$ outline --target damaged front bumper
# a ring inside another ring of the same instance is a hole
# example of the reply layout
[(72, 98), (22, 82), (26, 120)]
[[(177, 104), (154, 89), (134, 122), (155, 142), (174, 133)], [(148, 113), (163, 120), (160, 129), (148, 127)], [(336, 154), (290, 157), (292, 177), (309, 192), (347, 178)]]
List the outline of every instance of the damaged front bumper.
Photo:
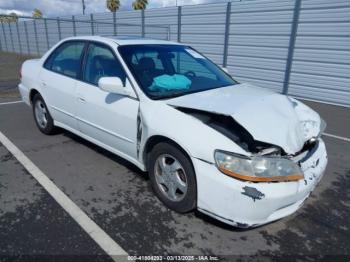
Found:
[(253, 227), (271, 222), (292, 214), (303, 204), (304, 200), (308, 197), (322, 177), (325, 171), (327, 163), (327, 156), (325, 144), (320, 138), (316, 148), (300, 161), (301, 168), (304, 174), (304, 179), (296, 181), (284, 182), (260, 182), (256, 183), (252, 182), (238, 180), (227, 176), (221, 173), (215, 165), (194, 158), (193, 161), (197, 176), (198, 192), (198, 209), (202, 212), (226, 223), (234, 226), (244, 228)]

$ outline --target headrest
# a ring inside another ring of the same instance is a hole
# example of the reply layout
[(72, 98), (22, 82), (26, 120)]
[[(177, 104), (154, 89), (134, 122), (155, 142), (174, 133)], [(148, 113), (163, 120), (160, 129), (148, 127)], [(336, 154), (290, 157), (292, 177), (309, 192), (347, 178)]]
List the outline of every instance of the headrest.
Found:
[(148, 70), (146, 69), (150, 70), (155, 69), (155, 63), (153, 59), (149, 57), (142, 57), (139, 61), (139, 69), (142, 70)]

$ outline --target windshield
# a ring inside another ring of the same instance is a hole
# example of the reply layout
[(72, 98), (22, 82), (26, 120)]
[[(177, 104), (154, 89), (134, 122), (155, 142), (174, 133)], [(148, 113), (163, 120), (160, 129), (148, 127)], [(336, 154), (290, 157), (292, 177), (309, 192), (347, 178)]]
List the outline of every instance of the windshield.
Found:
[(151, 99), (162, 99), (180, 96), (190, 93), (200, 92), (206, 90), (237, 84), (233, 79), (220, 68), (212, 62), (193, 49), (189, 47), (177, 45), (130, 45), (126, 46), (121, 46), (118, 48), (121, 55), (132, 73), (142, 89)]

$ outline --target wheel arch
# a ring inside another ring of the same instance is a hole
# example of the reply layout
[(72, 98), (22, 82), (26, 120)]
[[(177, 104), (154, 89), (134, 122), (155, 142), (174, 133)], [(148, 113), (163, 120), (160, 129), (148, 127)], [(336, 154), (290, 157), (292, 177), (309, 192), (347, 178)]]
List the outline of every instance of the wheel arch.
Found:
[(146, 171), (150, 170), (149, 169), (148, 165), (150, 153), (155, 145), (156, 145), (163, 142), (168, 143), (176, 147), (181, 151), (183, 152), (185, 156), (189, 159), (194, 171), (196, 171), (195, 170), (191, 157), (190, 153), (187, 150), (174, 140), (164, 136), (160, 135), (154, 135), (150, 137), (149, 137), (146, 142), (142, 153), (143, 160)]
[(34, 88), (30, 90), (29, 95), (29, 100), (31, 104), (31, 106), (35, 95), (37, 94), (41, 95), (39, 91), (36, 89)]

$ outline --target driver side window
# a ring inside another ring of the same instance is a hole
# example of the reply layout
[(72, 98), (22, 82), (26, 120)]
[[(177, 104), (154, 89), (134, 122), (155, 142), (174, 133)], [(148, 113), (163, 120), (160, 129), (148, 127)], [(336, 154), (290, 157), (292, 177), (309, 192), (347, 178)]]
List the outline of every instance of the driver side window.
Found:
[(87, 54), (85, 68), (83, 77), (84, 81), (85, 81), (94, 85), (98, 85), (98, 82), (101, 77), (119, 77), (125, 85), (126, 75), (122, 66), (111, 50), (107, 47), (97, 44), (90, 44)]

